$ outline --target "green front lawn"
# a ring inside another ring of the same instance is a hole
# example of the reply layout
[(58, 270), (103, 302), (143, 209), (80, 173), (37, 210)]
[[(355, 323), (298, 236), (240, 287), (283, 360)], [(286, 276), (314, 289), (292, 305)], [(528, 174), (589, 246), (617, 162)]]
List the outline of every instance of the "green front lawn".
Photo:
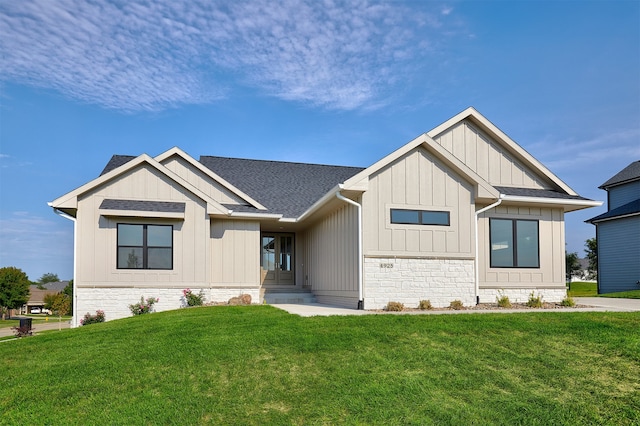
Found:
[(269, 306), (195, 308), (151, 314), (0, 343), (0, 375), (6, 385), (0, 387), (1, 424), (29, 424), (36, 418), (47, 424), (301, 424), (567, 424), (640, 424), (640, 314), (600, 312), (436, 315), (384, 315), (300, 318)]
[(597, 294), (597, 283), (589, 282), (573, 282), (569, 284), (568, 295), (572, 297), (598, 297), (619, 298), (640, 299), (640, 289), (622, 292), (602, 294)]

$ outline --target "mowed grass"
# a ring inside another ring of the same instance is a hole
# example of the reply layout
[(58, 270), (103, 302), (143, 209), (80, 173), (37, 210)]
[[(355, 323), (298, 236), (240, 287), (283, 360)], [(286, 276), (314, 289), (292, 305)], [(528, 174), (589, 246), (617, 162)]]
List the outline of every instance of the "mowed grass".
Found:
[(640, 313), (604, 313), (600, 312), (433, 315), (384, 315), (301, 318), (268, 306), (194, 308), (146, 315), (0, 343), (0, 372), (4, 385), (0, 387), (0, 424), (32, 424), (36, 419), (45, 424), (113, 424), (117, 425), (182, 424), (509, 424), (553, 425), (598, 424), (640, 424)]
[(593, 282), (573, 282), (569, 284), (568, 295), (572, 297), (598, 297), (619, 298), (640, 299), (640, 289), (622, 292), (599, 294), (597, 292), (597, 283)]

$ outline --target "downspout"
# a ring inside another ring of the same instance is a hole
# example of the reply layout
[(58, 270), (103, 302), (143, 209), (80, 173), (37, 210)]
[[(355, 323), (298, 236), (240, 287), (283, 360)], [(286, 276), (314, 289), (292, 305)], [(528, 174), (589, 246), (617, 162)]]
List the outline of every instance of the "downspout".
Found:
[(474, 258), (475, 280), (475, 288), (476, 304), (479, 304), (479, 257), (478, 228), (478, 223), (479, 215), (491, 209), (500, 205), (505, 195), (501, 193), (497, 201), (475, 212), (475, 220), (474, 224), (475, 228), (475, 254)]
[(343, 196), (340, 192), (340, 189), (336, 193), (337, 198), (350, 204), (356, 206), (358, 213), (358, 299), (357, 310), (364, 310), (363, 289), (363, 258), (362, 225), (362, 205), (350, 199)]
[(60, 210), (56, 208), (53, 208), (54, 212), (60, 216), (67, 219), (72, 221), (74, 225), (74, 236), (73, 275), (73, 295), (72, 304), (73, 314), (72, 318), (71, 327), (74, 328), (78, 326), (77, 319), (78, 319), (77, 306), (76, 276), (77, 260), (77, 231), (76, 227), (77, 223), (76, 218), (75, 218)]

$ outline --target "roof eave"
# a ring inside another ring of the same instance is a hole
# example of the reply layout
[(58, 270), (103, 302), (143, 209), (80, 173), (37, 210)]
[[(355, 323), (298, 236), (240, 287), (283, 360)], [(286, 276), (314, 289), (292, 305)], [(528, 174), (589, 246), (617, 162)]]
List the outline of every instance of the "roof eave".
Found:
[(598, 207), (602, 205), (603, 201), (587, 200), (559, 199), (560, 198), (533, 197), (508, 195), (504, 195), (503, 202), (512, 202), (532, 204), (558, 206), (563, 206), (565, 212), (574, 211), (594, 207)]

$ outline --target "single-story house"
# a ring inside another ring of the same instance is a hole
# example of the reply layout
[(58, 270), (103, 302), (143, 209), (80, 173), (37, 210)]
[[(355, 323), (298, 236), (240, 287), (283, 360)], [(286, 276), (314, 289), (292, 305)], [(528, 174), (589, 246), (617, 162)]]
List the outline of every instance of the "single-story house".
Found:
[(39, 287), (38, 285), (30, 285), (29, 288), (30, 294), (29, 299), (19, 310), (19, 314), (30, 314), (34, 313), (38, 314), (43, 313), (49, 313), (44, 306), (45, 304), (44, 299), (47, 294), (56, 294), (64, 290), (64, 288), (68, 285), (69, 281), (60, 281), (58, 282), (53, 282), (47, 283)]
[(605, 182), (599, 188), (607, 191), (607, 212), (586, 221), (596, 226), (596, 234), (598, 258), (598, 294), (634, 290), (640, 289), (640, 161), (635, 161)]
[(175, 309), (184, 304), (183, 290), (202, 291), (208, 301), (225, 301), (240, 294), (250, 294), (254, 303), (261, 303), (277, 292), (294, 291), (311, 293), (318, 302), (360, 309), (381, 309), (391, 300), (414, 306), (427, 299), (438, 308), (458, 299), (466, 305), (494, 301), (500, 293), (515, 301), (526, 301), (532, 292), (548, 301), (559, 301), (566, 296), (564, 213), (603, 204), (580, 196), (475, 109), (471, 107), (365, 168), (203, 156), (197, 160), (176, 147), (156, 156), (113, 156), (99, 177), (48, 203), (57, 213), (75, 222), (74, 312), (80, 315), (102, 309), (109, 320), (130, 315), (128, 305), (147, 297), (160, 297), (156, 310)]

